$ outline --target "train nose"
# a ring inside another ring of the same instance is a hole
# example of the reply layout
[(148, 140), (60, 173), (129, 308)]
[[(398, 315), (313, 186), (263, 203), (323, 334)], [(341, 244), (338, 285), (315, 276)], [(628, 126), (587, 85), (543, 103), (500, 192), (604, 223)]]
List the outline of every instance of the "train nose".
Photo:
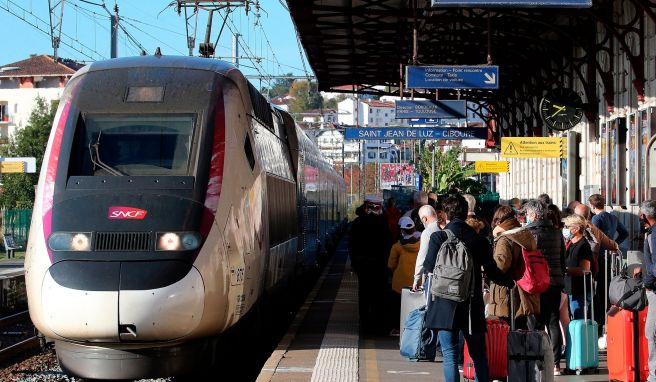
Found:
[(43, 294), (51, 297), (43, 302), (43, 309), (53, 332), (67, 339), (89, 342), (141, 342), (174, 340), (191, 334), (202, 318), (204, 307), (204, 287), (201, 275), (196, 268), (177, 261), (145, 262), (93, 262), (63, 261), (53, 265), (46, 274), (43, 285)]

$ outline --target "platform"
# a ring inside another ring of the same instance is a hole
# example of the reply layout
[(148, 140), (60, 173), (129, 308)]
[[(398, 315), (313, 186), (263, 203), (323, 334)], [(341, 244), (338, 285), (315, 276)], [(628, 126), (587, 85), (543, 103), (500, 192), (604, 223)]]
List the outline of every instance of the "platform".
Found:
[[(331, 262), (326, 267), (323, 273), (296, 316), (288, 331), (263, 367), (256, 382), (339, 381), (401, 381), (410, 377), (413, 382), (444, 381), (440, 357), (435, 362), (410, 362), (399, 355), (398, 336), (372, 336), (360, 334), (358, 322), (358, 289), (357, 277), (351, 270), (348, 260), (346, 241), (342, 240)], [(571, 375), (554, 377), (556, 382), (583, 381), (608, 381), (605, 358), (605, 353), (601, 353), (599, 374), (579, 376)]]

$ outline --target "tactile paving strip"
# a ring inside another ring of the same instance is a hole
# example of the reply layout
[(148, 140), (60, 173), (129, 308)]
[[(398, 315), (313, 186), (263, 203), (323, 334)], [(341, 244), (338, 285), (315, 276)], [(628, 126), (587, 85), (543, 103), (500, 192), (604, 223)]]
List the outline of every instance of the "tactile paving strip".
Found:
[(358, 364), (359, 326), (358, 303), (358, 283), (357, 276), (350, 270), (350, 263), (347, 263), (335, 301), (314, 368), (311, 382), (343, 382), (358, 381)]

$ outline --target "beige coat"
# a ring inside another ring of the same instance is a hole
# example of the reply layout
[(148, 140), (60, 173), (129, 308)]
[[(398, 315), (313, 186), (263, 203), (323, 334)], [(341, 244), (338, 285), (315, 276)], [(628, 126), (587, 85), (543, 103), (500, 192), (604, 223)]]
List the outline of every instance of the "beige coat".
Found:
[[(533, 250), (537, 249), (537, 244), (531, 232), (527, 229), (521, 227), (503, 232), (495, 238), (494, 253), (494, 259), (499, 269), (506, 273), (513, 274), (517, 267), (523, 263), (522, 248)], [(492, 283), (490, 293), (490, 302), (486, 307), (486, 314), (499, 317), (509, 317), (509, 309), (508, 288), (493, 284)], [(525, 316), (529, 314), (539, 315), (540, 311), (540, 294), (530, 294), (516, 287), (514, 291), (515, 313), (516, 318)]]

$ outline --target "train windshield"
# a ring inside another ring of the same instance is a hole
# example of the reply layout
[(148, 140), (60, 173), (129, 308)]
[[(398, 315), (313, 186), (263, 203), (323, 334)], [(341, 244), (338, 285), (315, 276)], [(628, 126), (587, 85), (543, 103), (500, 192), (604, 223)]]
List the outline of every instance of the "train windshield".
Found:
[(140, 176), (167, 175), (182, 176), (189, 175), (192, 143), (195, 120), (195, 116), (187, 114), (143, 115), (88, 115), (79, 116), (73, 148), (73, 158), (70, 175), (79, 176)]

